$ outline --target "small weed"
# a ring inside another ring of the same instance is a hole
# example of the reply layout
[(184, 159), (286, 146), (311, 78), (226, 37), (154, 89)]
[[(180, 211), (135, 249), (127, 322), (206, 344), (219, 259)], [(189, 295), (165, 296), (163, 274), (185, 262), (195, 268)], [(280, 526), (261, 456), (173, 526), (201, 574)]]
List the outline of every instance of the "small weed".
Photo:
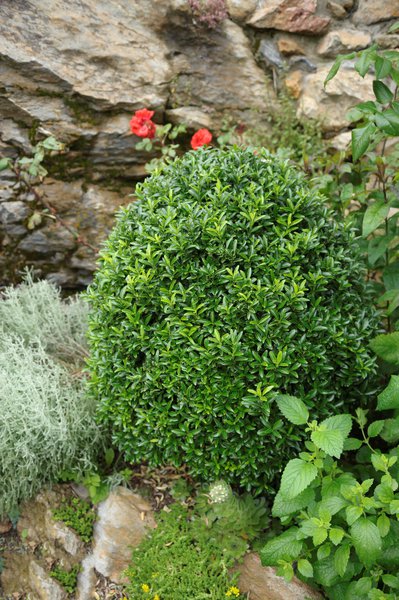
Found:
[(94, 510), (88, 503), (77, 498), (73, 498), (73, 499), (62, 504), (60, 508), (53, 511), (53, 519), (64, 522), (68, 526), (74, 529), (84, 542), (90, 542), (93, 534), (93, 526), (95, 521), (96, 515)]
[(78, 574), (80, 570), (80, 564), (76, 564), (70, 571), (66, 571), (66, 570), (59, 566), (55, 566), (50, 573), (50, 576), (57, 580), (64, 588), (68, 593), (74, 593), (76, 589), (77, 584), (77, 580)]

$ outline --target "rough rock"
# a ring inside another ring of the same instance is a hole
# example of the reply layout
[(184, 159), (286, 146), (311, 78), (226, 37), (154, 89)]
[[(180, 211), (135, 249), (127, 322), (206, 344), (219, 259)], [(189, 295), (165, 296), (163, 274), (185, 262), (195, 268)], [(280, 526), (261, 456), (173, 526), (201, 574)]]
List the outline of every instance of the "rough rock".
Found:
[(59, 583), (49, 575), (46, 571), (40, 564), (33, 560), (32, 560), (29, 567), (30, 585), (35, 599), (40, 600), (66, 600), (68, 595)]
[(257, 0), (226, 0), (226, 4), (229, 15), (231, 19), (240, 23), (245, 21), (255, 10), (257, 5)]
[(150, 505), (138, 495), (123, 487), (119, 487), (109, 494), (107, 499), (98, 506), (98, 519), (95, 525), (93, 543), (93, 552), (84, 563), (81, 579), (89, 577), (93, 568), (99, 573), (118, 583), (122, 582), (122, 573), (127, 567), (131, 559), (131, 548), (137, 546), (146, 534), (149, 527), (155, 527), (155, 523)]
[(292, 32), (298, 32), (315, 35), (324, 31), (328, 26), (330, 21), (329, 17), (324, 17), (316, 15), (317, 5), (317, 0), (261, 0), (256, 11), (246, 23), (256, 28), (267, 29), (274, 29)]
[(284, 64), (284, 61), (281, 55), (274, 42), (270, 40), (263, 39), (260, 44), (259, 49), (259, 55), (266, 65), (270, 67), (278, 68), (282, 68)]
[(258, 555), (254, 553), (250, 553), (245, 557), (243, 562), (240, 566), (240, 575), (238, 583), (238, 587), (242, 592), (250, 594), (250, 600), (322, 600), (322, 596), (316, 591), (306, 584), (295, 577), (288, 584), (283, 577), (277, 576), (274, 568), (270, 567), (263, 567)]
[(329, 147), (336, 150), (341, 151), (347, 150), (351, 141), (351, 131), (346, 131), (341, 133), (329, 139), (328, 142)]
[(375, 41), (381, 48), (388, 49), (392, 49), (399, 48), (399, 34), (380, 34), (375, 37)]
[(371, 36), (369, 32), (363, 31), (359, 31), (352, 29), (342, 29), (328, 32), (323, 38), (318, 46), (317, 51), (320, 56), (325, 57), (335, 57), (339, 54), (353, 51), (357, 51), (367, 47), (371, 44)]
[(211, 117), (206, 112), (194, 107), (187, 106), (179, 108), (167, 110), (166, 113), (167, 120), (173, 124), (185, 124), (188, 128), (193, 129), (207, 128), (211, 130), (212, 126)]
[(305, 54), (305, 51), (303, 47), (299, 42), (294, 39), (290, 37), (280, 37), (277, 42), (277, 46), (280, 53), (286, 56), (301, 55)]
[(358, 3), (358, 7), (352, 18), (353, 22), (356, 24), (362, 24), (369, 25), (394, 18), (399, 17), (399, 4), (398, 0), (360, 0)]
[(294, 99), (298, 99), (301, 93), (302, 89), (302, 82), (304, 75), (301, 70), (295, 70), (288, 75), (285, 80), (285, 85), (289, 93)]
[(336, 0), (327, 2), (327, 7), (336, 18), (341, 19), (345, 18), (348, 14), (348, 13), (352, 8), (354, 4), (354, 0)]
[(349, 123), (346, 119), (346, 112), (357, 103), (373, 99), (372, 86), (373, 79), (370, 74), (361, 79), (353, 68), (341, 68), (339, 74), (324, 87), (324, 82), (329, 71), (329, 66), (319, 69), (316, 73), (307, 75), (303, 84), (303, 92), (299, 99), (297, 114), (298, 118), (306, 117), (320, 120), (323, 131), (336, 131), (348, 127)]

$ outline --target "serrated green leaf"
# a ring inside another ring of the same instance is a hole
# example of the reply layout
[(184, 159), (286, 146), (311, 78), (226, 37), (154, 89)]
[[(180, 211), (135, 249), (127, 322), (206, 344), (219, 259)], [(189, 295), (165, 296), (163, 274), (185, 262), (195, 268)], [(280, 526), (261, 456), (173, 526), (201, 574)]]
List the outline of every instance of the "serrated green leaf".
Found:
[[(378, 395), (377, 410), (389, 410), (393, 409), (395, 410), (399, 409), (399, 375), (392, 375), (388, 384), (386, 388)], [(397, 337), (397, 344), (398, 358), (399, 356), (399, 337)]]
[(385, 472), (387, 468), (387, 463), (385, 459), (384, 461), (385, 456), (375, 452), (371, 454), (371, 461), (374, 467), (377, 471), (380, 471)]
[(294, 527), (280, 535), (275, 537), (268, 541), (260, 553), (262, 564), (266, 566), (276, 566), (279, 560), (287, 560), (289, 561), (296, 560), (300, 554), (302, 549), (303, 543), (302, 541), (296, 539), (298, 531), (298, 528)]
[(381, 536), (378, 528), (369, 518), (361, 517), (352, 524), (350, 531), (355, 550), (360, 561), (366, 566), (370, 566), (376, 562), (381, 552), (382, 543), (381, 540)]
[(371, 233), (380, 225), (382, 224), (387, 216), (389, 211), (389, 207), (384, 200), (378, 200), (372, 204), (368, 206), (363, 218), (362, 229), (362, 235), (366, 238)]
[(276, 398), (276, 402), (281, 413), (292, 423), (298, 425), (306, 424), (309, 419), (309, 413), (307, 408), (305, 404), (298, 398), (294, 396), (286, 395), (280, 395)]
[(387, 504), (388, 504), (393, 500), (394, 494), (394, 493), (391, 486), (386, 483), (382, 483), (375, 487), (374, 493), (375, 497), (381, 502)]
[(280, 491), (279, 491), (275, 497), (272, 510), (272, 515), (275, 517), (282, 517), (293, 513), (301, 510), (306, 507), (314, 500), (315, 494), (314, 490), (309, 487), (293, 499), (288, 499), (283, 496)]
[(386, 514), (384, 513), (383, 513), (378, 517), (377, 522), (377, 526), (379, 530), (381, 538), (383, 538), (389, 533), (390, 527), (390, 520)]
[(351, 430), (352, 426), (352, 418), (350, 414), (339, 414), (341, 415), (336, 415), (329, 417), (321, 422), (320, 425), (325, 426), (329, 430), (339, 430), (345, 440), (348, 436)]
[(360, 53), (360, 55), (359, 59), (355, 64), (355, 70), (363, 77), (365, 76), (370, 66), (373, 61), (373, 52), (370, 52), (370, 49), (367, 49)]
[(319, 527), (314, 531), (312, 539), (313, 543), (316, 547), (320, 545), (327, 539), (328, 535), (328, 530), (324, 527)]
[(372, 438), (378, 436), (382, 430), (384, 426), (384, 420), (377, 420), (379, 421), (375, 421), (368, 426), (367, 433), (368, 437)]
[(352, 130), (352, 158), (355, 163), (367, 150), (371, 141), (372, 137), (376, 130), (376, 126), (372, 123), (368, 123), (365, 127), (359, 127)]
[(291, 499), (299, 495), (303, 490), (307, 488), (316, 477), (318, 472), (316, 467), (312, 464), (299, 459), (292, 459), (287, 464), (282, 474), (280, 490), (284, 497)]
[(346, 500), (339, 496), (331, 496), (323, 499), (320, 504), (324, 508), (329, 511), (332, 516), (336, 514), (341, 510), (348, 504)]
[(349, 437), (351, 438), (347, 438), (344, 442), (344, 451), (358, 450), (362, 445), (363, 441), (356, 438)]
[(377, 56), (375, 60), (375, 75), (377, 79), (383, 79), (388, 76), (391, 70), (392, 66), (392, 65), (391, 61), (387, 59), (382, 56)]
[(349, 526), (353, 525), (362, 515), (363, 514), (363, 510), (361, 507), (357, 506), (348, 506), (346, 510), (346, 519)]
[(385, 419), (384, 427), (379, 436), (385, 441), (390, 444), (396, 444), (399, 440), (399, 417), (392, 419)]
[(332, 430), (326, 429), (324, 430), (316, 430), (311, 433), (311, 438), (313, 442), (317, 447), (325, 452), (329, 455), (334, 457), (339, 458), (343, 450), (344, 439), (340, 430)]
[(299, 572), (305, 577), (309, 578), (313, 577), (313, 568), (310, 562), (306, 559), (300, 559), (297, 564)]
[(384, 583), (384, 584), (392, 588), (397, 589), (399, 588), (399, 578), (396, 576), (389, 574), (385, 574), (381, 576)]
[(339, 528), (331, 528), (329, 531), (329, 537), (332, 542), (335, 546), (341, 543), (345, 533), (343, 529)]
[(322, 560), (330, 555), (331, 551), (331, 545), (329, 542), (318, 547), (317, 552), (317, 558), (319, 561)]
[(399, 364), (399, 332), (394, 332), (387, 334), (381, 334), (377, 336), (370, 342), (370, 346), (377, 355), (384, 360), (389, 363), (395, 364)]
[(334, 565), (336, 570), (340, 577), (344, 576), (348, 564), (350, 553), (350, 544), (346, 544), (336, 549), (334, 556)]
[(376, 97), (378, 101), (382, 104), (386, 104), (390, 103), (393, 99), (393, 94), (389, 88), (381, 81), (377, 80), (373, 80), (373, 90)]

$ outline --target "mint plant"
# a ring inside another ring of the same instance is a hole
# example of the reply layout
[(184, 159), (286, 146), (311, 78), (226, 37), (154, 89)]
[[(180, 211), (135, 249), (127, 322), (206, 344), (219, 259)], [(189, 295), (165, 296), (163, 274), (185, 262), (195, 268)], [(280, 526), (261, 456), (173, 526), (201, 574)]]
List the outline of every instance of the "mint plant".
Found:
[[(370, 278), (374, 280), (378, 300), (384, 312), (388, 332), (395, 330), (399, 314), (399, 231), (398, 226), (399, 204), (398, 186), (399, 180), (399, 101), (399, 51), (378, 49), (376, 44), (365, 50), (337, 57), (325, 81), (325, 85), (336, 76), (343, 61), (356, 59), (355, 68), (362, 78), (370, 71), (374, 76), (373, 89), (375, 100), (359, 103), (349, 112), (348, 117), (354, 126), (352, 130), (351, 158), (343, 153), (336, 155), (319, 184), (332, 199), (333, 204), (348, 216), (349, 220), (356, 226), (362, 239), (362, 247), (368, 261)], [(399, 29), (397, 23), (391, 30)]]
[[(309, 438), (305, 443), (306, 450), (300, 453), (298, 458), (290, 460), (283, 471), (280, 488), (275, 498), (272, 510), (273, 517), (278, 517), (287, 530), (267, 543), (261, 552), (262, 564), (277, 567), (277, 573), (290, 580), (295, 573), (304, 579), (322, 586), (329, 599), (395, 599), (399, 585), (399, 549), (397, 543), (399, 532), (398, 447), (386, 452), (379, 451), (377, 439), (387, 426), (387, 421), (383, 419), (367, 423), (367, 411), (358, 408), (354, 419), (348, 413), (332, 416), (320, 422), (310, 419), (308, 408), (301, 400), (293, 396), (281, 395), (276, 400), (278, 407), (287, 420), (294, 425), (305, 425)], [(356, 468), (347, 471), (338, 461), (345, 450), (358, 450), (358, 463), (362, 477), (356, 476)], [(389, 396), (384, 392), (379, 396), (377, 410), (399, 409), (399, 396)], [(349, 437), (354, 420), (359, 431), (358, 437)]]

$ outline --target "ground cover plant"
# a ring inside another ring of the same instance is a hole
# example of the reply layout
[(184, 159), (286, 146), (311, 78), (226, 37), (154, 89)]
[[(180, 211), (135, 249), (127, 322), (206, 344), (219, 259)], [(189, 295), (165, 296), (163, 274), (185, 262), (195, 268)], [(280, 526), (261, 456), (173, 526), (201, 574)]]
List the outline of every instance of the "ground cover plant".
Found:
[(129, 598), (165, 600), (199, 600), (205, 598), (216, 600), (224, 600), (228, 598), (244, 598), (237, 586), (238, 573), (232, 574), (229, 569), (248, 551), (250, 542), (265, 529), (269, 521), (264, 500), (235, 495), (225, 481), (219, 481), (201, 490), (193, 503), (189, 504), (177, 502), (171, 505), (167, 512), (163, 511), (157, 515), (157, 525), (133, 552), (131, 565), (126, 573), (130, 583), (125, 590)]
[(6, 288), (0, 303), (0, 481), (0, 516), (17, 506), (20, 501), (28, 499), (46, 483), (56, 481), (63, 470), (71, 469), (76, 472), (93, 469), (94, 460), (102, 443), (101, 431), (95, 421), (95, 404), (85, 393), (83, 382), (78, 366), (78, 355), (85, 354), (86, 307), (79, 301), (63, 302), (57, 289), (47, 282), (33, 283), (30, 277), (18, 288)]
[(352, 405), (354, 392), (374, 369), (374, 360), (365, 343), (378, 322), (371, 306), (363, 269), (348, 227), (332, 219), (322, 197), (308, 187), (302, 176), (285, 161), (264, 151), (244, 150), (235, 147), (227, 150), (201, 149), (189, 153), (154, 174), (135, 190), (139, 200), (120, 213), (118, 222), (101, 254), (100, 267), (87, 296), (90, 302), (91, 392), (99, 402), (99, 417), (112, 426), (114, 440), (130, 462), (149, 461), (150, 465), (186, 463), (193, 474), (206, 480), (222, 478), (261, 490), (269, 487), (300, 438), (294, 427), (285, 427), (272, 399), (277, 392), (298, 393), (318, 417), (335, 413), (340, 404)]
[(84, 542), (90, 542), (92, 537), (94, 524), (96, 517), (96, 513), (89, 503), (78, 498), (72, 498), (68, 501), (65, 501), (61, 506), (53, 510), (53, 519), (64, 522), (67, 526), (73, 528)]

